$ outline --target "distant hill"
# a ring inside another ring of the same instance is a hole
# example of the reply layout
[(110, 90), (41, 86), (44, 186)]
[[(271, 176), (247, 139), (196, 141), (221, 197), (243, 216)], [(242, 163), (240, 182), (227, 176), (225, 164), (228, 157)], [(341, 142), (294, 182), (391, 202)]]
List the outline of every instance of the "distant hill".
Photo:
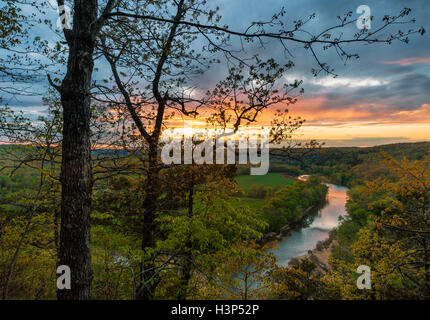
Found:
[[(273, 173), (282, 173), (287, 176), (296, 177), (302, 174), (317, 174), (323, 177), (328, 181), (337, 184), (349, 186), (379, 177), (388, 177), (388, 171), (384, 162), (384, 157), (381, 151), (386, 153), (397, 159), (406, 158), (410, 160), (421, 160), (424, 156), (430, 152), (430, 142), (418, 142), (416, 143), (400, 143), (383, 145), (371, 147), (329, 147), (314, 151), (302, 157), (299, 157), (300, 150), (295, 150), (291, 151), (292, 157), (279, 156), (280, 151), (276, 149), (271, 149), (270, 162), (270, 167), (269, 171)], [(19, 153), (23, 151), (23, 157), (30, 147), (26, 146), (0, 145), (0, 168), (6, 163), (4, 160), (6, 152), (10, 148), (14, 149), (15, 157), (20, 158)], [(99, 149), (93, 151), (93, 157), (101, 156), (118, 155), (123, 156), (127, 155), (127, 151), (108, 149)], [(249, 165), (239, 165), (237, 175), (249, 174)], [(21, 180), (27, 175), (26, 170), (21, 170), (17, 173), (24, 174)], [(0, 172), (0, 176), (5, 176), (7, 172)]]
[(298, 173), (308, 173), (319, 174), (327, 178), (331, 182), (349, 186), (360, 183), (364, 180), (373, 179), (380, 176), (388, 176), (388, 171), (383, 160), (385, 159), (382, 152), (384, 152), (396, 159), (420, 160), (430, 152), (430, 142), (419, 142), (415, 143), (400, 143), (376, 146), (372, 147), (335, 147), (323, 148), (297, 160), (276, 157), (271, 157), (271, 171), (282, 172), (291, 172), (293, 168), (299, 168)]

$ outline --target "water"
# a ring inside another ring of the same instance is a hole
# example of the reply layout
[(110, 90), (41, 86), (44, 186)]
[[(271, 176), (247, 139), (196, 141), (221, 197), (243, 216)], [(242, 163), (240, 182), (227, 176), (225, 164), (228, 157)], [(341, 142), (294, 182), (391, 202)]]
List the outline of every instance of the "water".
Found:
[(279, 266), (287, 266), (289, 261), (294, 258), (308, 253), (308, 250), (313, 250), (318, 242), (318, 241), (328, 239), (329, 231), (331, 230), (339, 225), (339, 217), (346, 214), (345, 204), (346, 204), (348, 188), (331, 184), (326, 184), (329, 188), (328, 193), (328, 203), (319, 211), (318, 215), (309, 226), (297, 231), (292, 232), (289, 236), (284, 238), (277, 243), (278, 250), (273, 251), (277, 257)]

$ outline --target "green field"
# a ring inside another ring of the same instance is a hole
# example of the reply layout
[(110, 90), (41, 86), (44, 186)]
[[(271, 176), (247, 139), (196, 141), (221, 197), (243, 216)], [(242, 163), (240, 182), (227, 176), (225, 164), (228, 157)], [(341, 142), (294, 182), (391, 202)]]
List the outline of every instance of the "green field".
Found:
[(246, 193), (249, 191), (252, 185), (263, 185), (267, 187), (270, 186), (282, 186), (294, 184), (295, 180), (294, 179), (286, 178), (280, 173), (267, 173), (269, 174), (259, 176), (257, 175), (241, 175), (235, 178), (240, 188)]

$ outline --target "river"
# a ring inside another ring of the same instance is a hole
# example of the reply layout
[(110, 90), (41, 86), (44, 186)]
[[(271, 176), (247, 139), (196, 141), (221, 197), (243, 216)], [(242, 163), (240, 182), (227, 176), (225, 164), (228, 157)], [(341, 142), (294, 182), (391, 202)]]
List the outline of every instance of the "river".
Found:
[(274, 253), (278, 260), (278, 265), (283, 266), (287, 266), (289, 261), (295, 257), (301, 256), (308, 253), (308, 250), (313, 250), (318, 242), (318, 241), (328, 239), (329, 231), (331, 230), (339, 225), (339, 217), (346, 214), (345, 204), (346, 204), (348, 188), (341, 186), (330, 184), (326, 184), (329, 188), (327, 198), (327, 204), (322, 208), (309, 226), (301, 229), (300, 231), (294, 231), (288, 236), (279, 241), (277, 246), (279, 250), (275, 250)]

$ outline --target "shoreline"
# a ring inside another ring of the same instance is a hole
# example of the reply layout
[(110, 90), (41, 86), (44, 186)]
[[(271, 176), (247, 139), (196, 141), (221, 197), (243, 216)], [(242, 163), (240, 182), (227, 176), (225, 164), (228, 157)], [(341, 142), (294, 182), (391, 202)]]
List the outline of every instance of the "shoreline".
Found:
[[(298, 252), (296, 253), (300, 255), (291, 255), (286, 262), (285, 257), (281, 255), (282, 257), (282, 264), (285, 266), (290, 268), (297, 265), (300, 261), (307, 260), (312, 262), (316, 265), (316, 269), (314, 270), (314, 274), (323, 275), (325, 274), (332, 268), (329, 262), (329, 258), (337, 244), (337, 242), (332, 236), (330, 232), (328, 232), (326, 237), (315, 243), (315, 241), (313, 247), (309, 246), (304, 246), (302, 253)], [(280, 238), (280, 243), (287, 240), (284, 238)], [(288, 247), (281, 247), (288, 251)], [(345, 211), (342, 215), (347, 214), (345, 209)], [(330, 184), (325, 184), (328, 185), (330, 188)]]
[(313, 274), (325, 275), (331, 268), (331, 264), (330, 266), (329, 258), (333, 250), (336, 245), (336, 240), (332, 240), (329, 236), (328, 238), (324, 240), (319, 242), (314, 249), (309, 251), (309, 253), (299, 256), (295, 257), (288, 262), (288, 267), (290, 268), (298, 265), (298, 263), (304, 261), (302, 260), (307, 260), (311, 262), (315, 263), (316, 267)]
[[(318, 210), (318, 212), (324, 208), (328, 203), (328, 198), (329, 190), (328, 188), (324, 200), (317, 204), (311, 206), (305, 209), (304, 213), (302, 217), (296, 221), (292, 222), (281, 227), (279, 231), (272, 231), (264, 234), (260, 242), (263, 244), (269, 243), (275, 241), (281, 241), (290, 235), (292, 231), (299, 231), (307, 226), (303, 226), (305, 221), (309, 216), (310, 212), (314, 210)], [(297, 180), (306, 181), (306, 180), (297, 179)]]
[(285, 226), (281, 227), (279, 232), (274, 232), (274, 231), (266, 233), (263, 237), (262, 240), (263, 244), (269, 243), (275, 241), (281, 241), (283, 238), (288, 237), (295, 228), (297, 226), (303, 223), (303, 222), (307, 217), (309, 212), (313, 210), (319, 208), (316, 206), (311, 206), (306, 209), (304, 214), (302, 218), (298, 221), (284, 225)]

